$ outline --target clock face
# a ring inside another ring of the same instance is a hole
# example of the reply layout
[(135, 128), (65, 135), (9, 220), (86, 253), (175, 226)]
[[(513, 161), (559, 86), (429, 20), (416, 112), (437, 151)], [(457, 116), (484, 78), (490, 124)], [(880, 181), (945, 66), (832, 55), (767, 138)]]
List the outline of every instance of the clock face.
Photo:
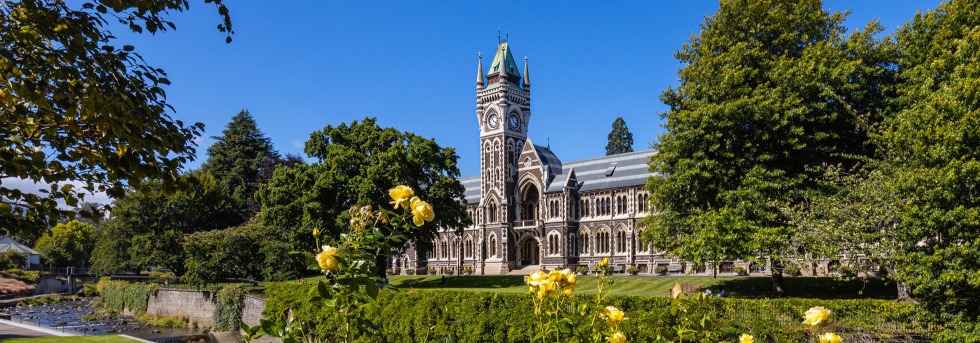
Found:
[(496, 114), (492, 114), (488, 119), (488, 124), (491, 129), (496, 129), (499, 125), (500, 117)]
[(517, 115), (513, 114), (511, 114), (509, 118), (509, 125), (512, 130), (517, 130), (520, 126), (520, 120)]

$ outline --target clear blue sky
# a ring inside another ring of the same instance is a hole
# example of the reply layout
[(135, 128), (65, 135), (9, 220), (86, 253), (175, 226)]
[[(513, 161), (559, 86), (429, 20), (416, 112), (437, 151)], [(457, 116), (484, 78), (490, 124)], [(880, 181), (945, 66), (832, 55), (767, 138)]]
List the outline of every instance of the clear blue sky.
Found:
[[(478, 136), (474, 92), (478, 51), (492, 58), (499, 30), (508, 37), (517, 60), (529, 56), (532, 86), (530, 137), (538, 145), (549, 144), (563, 162), (602, 155), (613, 119), (623, 116), (634, 136), (636, 150), (647, 149), (662, 131), (659, 113), (666, 109), (657, 98), (663, 89), (676, 85), (678, 64), (672, 55), (717, 8), (717, 1), (535, 1), (531, 3), (451, 1), (230, 1), (229, 5), (236, 34), (231, 44), (224, 44), (224, 35), (214, 28), (220, 21), (214, 8), (200, 1), (192, 1), (190, 12), (172, 14), (178, 29), (154, 36), (132, 34), (113, 28), (121, 43), (133, 44), (151, 66), (165, 69), (174, 85), (167, 88), (168, 100), (176, 109), (176, 118), (207, 125), (196, 160), (188, 167), (195, 168), (206, 158), (205, 150), (239, 109), (248, 109), (280, 152), (302, 154), (302, 146), (311, 131), (375, 115), (381, 124), (435, 139), (438, 144), (456, 148), (463, 177), (478, 173)], [(893, 30), (909, 19), (918, 11), (935, 8), (939, 1), (834, 1), (825, 1), (827, 10), (853, 10), (846, 24), (855, 29), (876, 18)]]

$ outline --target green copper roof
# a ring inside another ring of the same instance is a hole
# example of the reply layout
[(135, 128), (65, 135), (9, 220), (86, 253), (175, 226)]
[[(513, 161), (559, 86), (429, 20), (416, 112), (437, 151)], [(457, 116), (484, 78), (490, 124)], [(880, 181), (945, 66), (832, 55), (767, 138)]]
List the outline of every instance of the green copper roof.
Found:
[(516, 62), (509, 48), (508, 43), (505, 41), (498, 45), (498, 48), (487, 75), (499, 74), (502, 63), (506, 66), (506, 73), (510, 76), (515, 76), (519, 77), (521, 75), (519, 70), (518, 70)]

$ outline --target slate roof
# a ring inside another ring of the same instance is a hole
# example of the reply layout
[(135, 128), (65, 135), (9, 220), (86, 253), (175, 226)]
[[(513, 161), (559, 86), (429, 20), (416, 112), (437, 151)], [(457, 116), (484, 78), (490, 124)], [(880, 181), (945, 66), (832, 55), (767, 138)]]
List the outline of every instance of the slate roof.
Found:
[[(648, 177), (652, 175), (648, 170), (650, 158), (655, 154), (656, 150), (647, 150), (562, 163), (550, 149), (535, 145), (537, 152), (543, 163), (552, 167), (553, 178), (549, 180), (545, 192), (560, 192), (567, 181), (573, 169), (577, 182), (577, 187), (580, 192), (622, 187), (639, 186), (646, 184)], [(465, 189), (464, 195), (468, 204), (478, 204), (481, 196), (480, 179), (479, 175), (459, 179)]]
[(580, 192), (604, 189), (644, 185), (652, 174), (648, 170), (650, 158), (655, 154), (655, 150), (640, 151), (580, 160), (563, 163), (561, 173), (555, 176), (544, 192), (556, 192), (561, 191), (565, 181), (573, 168), (577, 180), (578, 188)]

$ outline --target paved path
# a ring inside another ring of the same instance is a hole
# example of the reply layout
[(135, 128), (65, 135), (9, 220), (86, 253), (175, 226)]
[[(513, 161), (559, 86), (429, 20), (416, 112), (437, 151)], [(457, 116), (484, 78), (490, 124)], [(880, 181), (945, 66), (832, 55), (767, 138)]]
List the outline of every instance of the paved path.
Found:
[(55, 336), (73, 336), (77, 334), (68, 332), (64, 332), (31, 324), (14, 322), (14, 321), (0, 319), (0, 340), (10, 338), (40, 337)]

